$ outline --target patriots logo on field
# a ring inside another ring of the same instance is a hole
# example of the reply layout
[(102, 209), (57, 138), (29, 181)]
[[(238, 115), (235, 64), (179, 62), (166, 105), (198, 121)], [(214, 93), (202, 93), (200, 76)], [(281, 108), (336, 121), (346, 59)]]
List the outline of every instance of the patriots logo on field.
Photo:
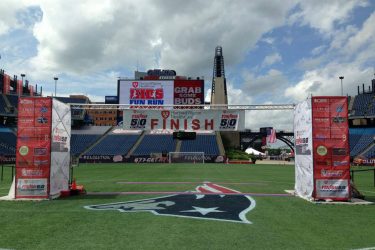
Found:
[(156, 215), (193, 218), (198, 219), (214, 220), (252, 224), (246, 219), (246, 214), (255, 207), (256, 204), (254, 199), (247, 195), (243, 195), (239, 192), (222, 186), (211, 183), (206, 183), (196, 188), (196, 192), (192, 193), (186, 192), (186, 193), (160, 197), (132, 201), (97, 205), (85, 206), (86, 209), (95, 210), (117, 210), (121, 212), (150, 212)]

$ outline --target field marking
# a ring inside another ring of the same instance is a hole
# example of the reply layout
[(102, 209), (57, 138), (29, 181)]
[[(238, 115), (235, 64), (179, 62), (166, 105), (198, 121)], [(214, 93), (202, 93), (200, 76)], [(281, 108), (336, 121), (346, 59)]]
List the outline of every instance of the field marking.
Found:
[(371, 193), (375, 193), (374, 191), (371, 191), (361, 190), (362, 192)]
[[(128, 182), (124, 181), (120, 181), (116, 183), (118, 184), (137, 185), (175, 185), (194, 184), (201, 184), (210, 183), (208, 182), (146, 182), (140, 181), (142, 182), (136, 182), (130, 181)], [(233, 182), (215, 182), (216, 184), (231, 185), (229, 184), (236, 185), (258, 185), (265, 186), (269, 184), (261, 183), (251, 183)]]
[(351, 250), (375, 250), (375, 247), (367, 247), (369, 248), (365, 248), (353, 249)]
[[(175, 191), (130, 191), (128, 192), (87, 192), (86, 195), (95, 196), (95, 195), (99, 196), (114, 195), (167, 195), (165, 194), (172, 195), (182, 194), (201, 195), (218, 195), (218, 193), (206, 192), (197, 192)], [(279, 194), (275, 193), (227, 193), (222, 195), (245, 195), (261, 197), (294, 197), (293, 195), (282, 193)]]

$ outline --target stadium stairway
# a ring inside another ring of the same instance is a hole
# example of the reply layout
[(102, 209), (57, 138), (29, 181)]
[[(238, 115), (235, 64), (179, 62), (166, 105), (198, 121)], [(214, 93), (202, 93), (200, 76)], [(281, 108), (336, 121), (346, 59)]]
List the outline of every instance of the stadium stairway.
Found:
[(115, 127), (113, 126), (111, 127), (101, 136), (93, 143), (83, 151), (81, 153), (78, 157), (79, 158), (83, 155), (90, 151), (93, 148), (105, 138)]
[(348, 110), (351, 110), (349, 111), (353, 110), (353, 107), (356, 96), (352, 96), (349, 100)]
[(367, 152), (372, 151), (375, 147), (375, 142), (373, 142), (365, 148), (359, 155), (359, 156), (363, 156), (367, 154)]
[(146, 134), (146, 131), (142, 131), (142, 132), (138, 139), (131, 149), (129, 151), (126, 156), (127, 158), (130, 157), (140, 144), (141, 143), (143, 139)]
[(17, 107), (13, 107), (12, 105), (5, 94), (2, 94), (2, 97), (6, 106), (4, 107), (7, 113), (14, 113), (17, 109)]
[(225, 155), (225, 150), (222, 140), (220, 132), (216, 131), (218, 132), (214, 132), (216, 133), (216, 139), (218, 147), (220, 154), (221, 155), (225, 156), (223, 155)]
[(181, 148), (182, 142), (181, 140), (177, 140), (175, 151), (176, 152), (180, 152)]

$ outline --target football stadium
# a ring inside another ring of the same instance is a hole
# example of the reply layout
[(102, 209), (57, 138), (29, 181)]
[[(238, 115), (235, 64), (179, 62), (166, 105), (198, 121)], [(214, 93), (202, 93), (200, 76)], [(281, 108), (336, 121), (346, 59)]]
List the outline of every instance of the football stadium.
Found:
[[(300, 103), (260, 105), (233, 105), (229, 103), (222, 48), (217, 46), (214, 56), (211, 102), (205, 102), (204, 78), (178, 75), (174, 70), (151, 69), (146, 72), (135, 71), (134, 77), (117, 79), (117, 93), (103, 97), (104, 103), (93, 102), (85, 95), (45, 96), (41, 87), (35, 86), (17, 76), (10, 76), (2, 70), (0, 76), (0, 155), (1, 175), (0, 190), (1, 224), (0, 249), (275, 249), (374, 249), (375, 245), (375, 101), (375, 78), (359, 87), (356, 96), (312, 96)], [(268, 112), (274, 110), (293, 113), (293, 131), (278, 130), (277, 125), (251, 130), (245, 126), (248, 113), (253, 110)], [(281, 150), (267, 146), (277, 142), (283, 145)]]

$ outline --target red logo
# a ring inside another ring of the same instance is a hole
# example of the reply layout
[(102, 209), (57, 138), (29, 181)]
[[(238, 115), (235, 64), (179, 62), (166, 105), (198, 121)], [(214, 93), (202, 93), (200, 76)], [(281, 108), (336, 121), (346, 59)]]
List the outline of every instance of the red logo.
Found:
[(164, 110), (162, 111), (161, 112), (161, 116), (164, 118), (162, 119), (167, 119), (170, 115), (170, 111)]
[(138, 82), (132, 82), (133, 87), (136, 88), (138, 87)]

